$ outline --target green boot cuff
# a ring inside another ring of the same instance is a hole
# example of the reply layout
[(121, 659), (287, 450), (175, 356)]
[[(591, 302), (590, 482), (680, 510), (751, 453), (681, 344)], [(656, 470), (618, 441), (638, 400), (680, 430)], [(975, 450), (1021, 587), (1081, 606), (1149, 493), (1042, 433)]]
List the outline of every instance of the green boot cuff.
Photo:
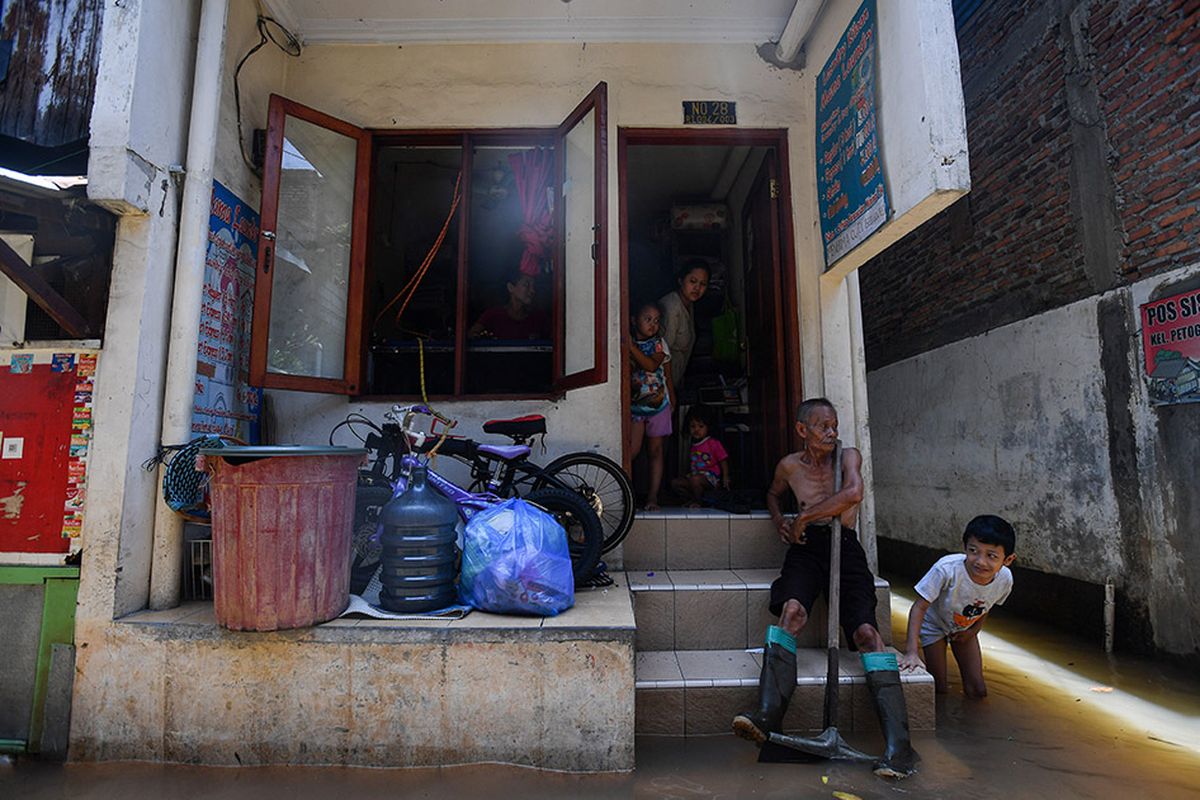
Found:
[(786, 650), (794, 654), (797, 647), (795, 637), (791, 635), (781, 627), (772, 625), (768, 628), (766, 640), (768, 646), (771, 644), (776, 644), (782, 647)]
[(898, 671), (898, 665), (896, 654), (891, 652), (871, 652), (860, 654), (860, 659), (866, 672), (891, 671)]

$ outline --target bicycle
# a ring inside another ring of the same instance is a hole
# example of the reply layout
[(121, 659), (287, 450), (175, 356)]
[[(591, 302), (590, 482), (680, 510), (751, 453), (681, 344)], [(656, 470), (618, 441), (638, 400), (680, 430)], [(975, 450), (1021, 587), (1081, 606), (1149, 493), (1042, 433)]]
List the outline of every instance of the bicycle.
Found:
[[(603, 532), (601, 554), (609, 552), (622, 542), (632, 526), (635, 510), (632, 484), (620, 466), (603, 455), (590, 452), (568, 453), (543, 467), (529, 459), (534, 438), (547, 434), (545, 418), (540, 415), (529, 415), (517, 418), (489, 420), (483, 424), (483, 432), (508, 437), (512, 446), (499, 446), (447, 435), (439, 452), (468, 465), (471, 469), (470, 492), (489, 491), (502, 497), (525, 496), (531, 491), (547, 488), (568, 489), (583, 497), (599, 517)], [(330, 436), (331, 444), (336, 431), (345, 425), (364, 445), (371, 435), (380, 436), (382, 430), (363, 415), (352, 414), (334, 428)], [(356, 425), (366, 427), (365, 435), (355, 429)], [(424, 413), (434, 414), (426, 407), (420, 406)], [(435, 424), (445, 419), (434, 416)], [(446, 420), (443, 425), (454, 425)]]
[[(396, 406), (384, 415), (387, 420), (381, 427), (360, 414), (352, 414), (330, 432), (330, 443), (341, 426), (365, 426), (370, 432), (360, 440), (369, 453), (370, 465), (361, 473), (356, 503), (355, 536), (355, 558), (352, 567), (351, 590), (363, 588), (373, 575), (377, 561), (379, 511), (387, 502), (405, 491), (412, 468), (423, 463), (419, 456), (432, 457), (444, 447), (461, 453), (470, 448), (482, 465), (490, 463), (512, 464), (528, 454), (528, 446), (490, 446), (431, 432), (439, 420), (449, 430), (455, 423), (422, 405)], [(576, 584), (585, 585), (595, 575), (603, 537), (600, 521), (593, 508), (585, 499), (564, 485), (551, 485), (556, 481), (550, 476), (545, 485), (521, 494), (524, 500), (551, 514), (566, 531)], [(473, 513), (503, 500), (506, 496), (486, 488), (477, 489), (478, 479), (468, 488), (463, 488), (429, 468), (428, 484), (456, 503), (461, 519), (466, 522)], [(435, 421), (429, 433), (411, 428), (412, 418), (417, 415), (431, 416)]]

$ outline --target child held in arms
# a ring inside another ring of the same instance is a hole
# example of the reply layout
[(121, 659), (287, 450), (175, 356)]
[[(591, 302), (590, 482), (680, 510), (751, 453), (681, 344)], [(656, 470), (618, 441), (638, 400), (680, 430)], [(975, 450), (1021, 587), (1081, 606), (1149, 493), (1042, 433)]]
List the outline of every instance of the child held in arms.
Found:
[(982, 699), (987, 693), (983, 675), (981, 650), (977, 637), (991, 608), (1004, 602), (1012, 589), (1013, 577), (1008, 567), (1015, 558), (1015, 532), (1007, 521), (993, 514), (974, 517), (967, 525), (963, 535), (964, 553), (948, 555), (938, 560), (915, 587), (918, 598), (911, 608), (908, 620), (906, 652), (898, 659), (902, 671), (911, 671), (922, 664), (921, 650), (924, 656), (924, 664), (934, 678), (937, 694), (948, 692), (946, 644), (950, 646), (960, 671), (965, 695)]

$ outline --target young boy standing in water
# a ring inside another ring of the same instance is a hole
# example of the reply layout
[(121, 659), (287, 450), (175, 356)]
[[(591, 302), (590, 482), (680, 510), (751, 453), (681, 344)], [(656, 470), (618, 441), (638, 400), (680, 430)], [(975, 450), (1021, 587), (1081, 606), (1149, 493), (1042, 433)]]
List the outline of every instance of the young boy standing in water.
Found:
[(911, 608), (908, 621), (906, 653), (899, 658), (900, 669), (910, 671), (923, 663), (918, 649), (923, 649), (925, 666), (934, 678), (937, 693), (944, 694), (948, 692), (946, 645), (947, 641), (958, 665), (966, 696), (981, 698), (987, 695), (982, 669), (982, 656), (977, 637), (991, 608), (1004, 602), (1011, 590), (1013, 579), (1008, 567), (1015, 558), (1015, 532), (1007, 521), (995, 515), (980, 515), (969, 521), (963, 535), (964, 553), (948, 555), (938, 560), (915, 587), (918, 598)]

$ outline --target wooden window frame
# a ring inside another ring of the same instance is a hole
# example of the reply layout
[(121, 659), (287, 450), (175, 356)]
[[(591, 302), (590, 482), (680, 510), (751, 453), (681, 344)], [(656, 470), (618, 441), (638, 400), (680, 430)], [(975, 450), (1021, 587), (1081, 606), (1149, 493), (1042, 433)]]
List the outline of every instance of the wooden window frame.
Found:
[[(458, 224), (454, 395), (436, 395), (440, 399), (472, 400), (552, 398), (572, 389), (607, 381), (608, 250), (607, 123), (607, 84), (601, 81), (557, 127), (445, 129), (365, 129), (275, 94), (270, 97), (258, 261), (251, 349), (250, 384), (267, 388), (379, 398), (410, 397), (367, 393), (366, 371), (369, 334), (365, 307), (368, 272), (368, 234), (375, 209), (371, 205), (371, 180), (377, 155), (386, 146), (445, 146), (462, 148), (463, 179)], [(555, 146), (555, 223), (557, 240), (553, 255), (553, 393), (463, 394), (466, 349), (472, 150), (480, 146), (541, 146)], [(272, 373), (267, 370), (268, 340), (275, 247), (274, 235), (278, 225), (278, 196), (282, 159), (282, 130), (289, 115), (357, 140), (345, 339), (344, 376), (340, 379)], [(565, 205), (562, 201), (564, 137), (594, 109), (595, 150), (593, 251), (594, 293), (593, 366), (571, 375), (565, 375), (564, 273)]]

